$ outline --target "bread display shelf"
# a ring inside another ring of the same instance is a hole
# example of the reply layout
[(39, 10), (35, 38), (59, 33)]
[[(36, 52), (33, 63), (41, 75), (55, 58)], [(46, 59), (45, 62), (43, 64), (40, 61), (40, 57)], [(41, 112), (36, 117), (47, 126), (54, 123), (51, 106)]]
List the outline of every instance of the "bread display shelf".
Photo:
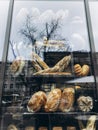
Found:
[(33, 82), (34, 80), (40, 82), (38, 81), (42, 81), (40, 83), (50, 82), (51, 83), (88, 83), (86, 82), (90, 83), (94, 83), (95, 81), (94, 80), (94, 76), (93, 75), (89, 76), (84, 76), (84, 77), (72, 75), (68, 74), (70, 75), (66, 75), (65, 73), (65, 76), (63, 72), (61, 76), (61, 72), (60, 74), (49, 74), (51, 75), (45, 74), (46, 75), (42, 74), (44, 75), (38, 75), (26, 76), (27, 81), (29, 81), (29, 83)]
[[(23, 113), (19, 113), (21, 114), (18, 113), (19, 116), (19, 117), (24, 116), (25, 117), (26, 115), (26, 117), (30, 116), (31, 117), (35, 115), (35, 116), (40, 115), (45, 116), (43, 115), (54, 116), (52, 115), (56, 116), (60, 116), (59, 115), (63, 116), (67, 116), (65, 117), (70, 116), (76, 116), (77, 119), (79, 115), (80, 116), (82, 117), (83, 116), (96, 115), (98, 114), (95, 112), (66, 112), (68, 113), (64, 112), (37, 112), (35, 113), (25, 112)], [(13, 113), (6, 113), (3, 115), (8, 116), (13, 116)], [(17, 115), (17, 113), (15, 114)], [(16, 118), (15, 117), (15, 119), (16, 119)], [(18, 117), (18, 116), (17, 116), (17, 117)]]

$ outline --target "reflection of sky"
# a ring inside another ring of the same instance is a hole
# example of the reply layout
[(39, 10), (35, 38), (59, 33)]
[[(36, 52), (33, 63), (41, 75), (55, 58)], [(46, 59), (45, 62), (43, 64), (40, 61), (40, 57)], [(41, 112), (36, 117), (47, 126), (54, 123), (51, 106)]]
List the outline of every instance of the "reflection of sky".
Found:
[(5, 34), (6, 24), (7, 20), (6, 22), (7, 18), (7, 15), (9, 2), (7, 1), (0, 1), (0, 62), (2, 58), (2, 55), (4, 43)]
[[(14, 10), (12, 26), (11, 39), (12, 40), (18, 44), (22, 41), (23, 41), (23, 37), (18, 33), (20, 28), (23, 24), (23, 22), (25, 19), (25, 14), (32, 14), (33, 11), (32, 10), (33, 8), (37, 8), (39, 11), (40, 15), (45, 14), (45, 11), (48, 10), (53, 10), (51, 11), (55, 14), (60, 10), (62, 10), (66, 12), (62, 22), (64, 26), (62, 29), (61, 33), (65, 39), (67, 37), (69, 40), (69, 42), (73, 48), (73, 50), (85, 50), (89, 51), (89, 45), (87, 36), (87, 32), (85, 19), (84, 8), (84, 4), (81, 2), (77, 2), (55, 1), (20, 1), (16, 1), (15, 3)], [(31, 49), (29, 47), (29, 51), (27, 49), (27, 47), (25, 48), (24, 49), (22, 44), (19, 50), (22, 56), (23, 54), (24, 56), (24, 51), (25, 51), (30, 52)], [(10, 51), (9, 56), (11, 58), (12, 53)], [(39, 29), (40, 31), (42, 26), (37, 26), (39, 27)], [(40, 25), (40, 23), (38, 24)]]
[(94, 37), (95, 47), (96, 52), (98, 52), (98, 1), (93, 1), (95, 2), (89, 2), (90, 8), (91, 18), (93, 30)]

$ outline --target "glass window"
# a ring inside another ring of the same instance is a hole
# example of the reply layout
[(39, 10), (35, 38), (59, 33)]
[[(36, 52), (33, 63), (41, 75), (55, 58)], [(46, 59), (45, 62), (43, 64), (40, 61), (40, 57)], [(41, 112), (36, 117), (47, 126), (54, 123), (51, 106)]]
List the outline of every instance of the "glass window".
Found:
[[(39, 54), (43, 52), (44, 51), (55, 51), (53, 50), (60, 51), (90, 51), (88, 37), (86, 25), (85, 14), (84, 9), (84, 5), (82, 1), (31, 1), (15, 1), (14, 8), (13, 16), (11, 33), (9, 51), (8, 60), (10, 61), (14, 59), (16, 57), (21, 55), (22, 56), (26, 59), (30, 58), (30, 53), (31, 55), (32, 50)], [(43, 45), (47, 41), (47, 39), (50, 46), (46, 47), (47, 46)]]
[(0, 0), (0, 62), (2, 59), (3, 49), (4, 45), (4, 41), (6, 28), (7, 19), (8, 11), (9, 4), (9, 0)]
[(98, 52), (98, 1), (89, 1), (90, 10), (91, 18), (92, 25), (94, 38), (95, 47), (95, 51)]

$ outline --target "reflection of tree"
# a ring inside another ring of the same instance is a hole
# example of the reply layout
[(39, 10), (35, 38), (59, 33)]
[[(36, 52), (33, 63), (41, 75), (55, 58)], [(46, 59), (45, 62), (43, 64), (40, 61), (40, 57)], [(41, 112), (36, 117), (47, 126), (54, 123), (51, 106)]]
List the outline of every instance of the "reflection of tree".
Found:
[(9, 43), (11, 47), (12, 53), (14, 57), (15, 58), (16, 58), (16, 54), (14, 48), (14, 43), (15, 45), (14, 41), (10, 41)]
[(19, 34), (23, 34), (21, 35), (29, 41), (29, 43), (32, 43), (32, 46), (35, 45), (36, 40), (36, 36), (35, 36), (37, 31), (37, 27), (30, 21), (32, 21), (32, 17), (29, 15), (27, 15), (26, 18), (24, 26), (21, 28), (19, 32), (21, 33)]
[(61, 27), (61, 19), (59, 18), (57, 19), (53, 19), (49, 22), (46, 22), (44, 26), (45, 26), (45, 27), (40, 34), (41, 37), (46, 36), (47, 40), (51, 39), (52, 37), (53, 39), (58, 36), (59, 36), (58, 33), (58, 31)]

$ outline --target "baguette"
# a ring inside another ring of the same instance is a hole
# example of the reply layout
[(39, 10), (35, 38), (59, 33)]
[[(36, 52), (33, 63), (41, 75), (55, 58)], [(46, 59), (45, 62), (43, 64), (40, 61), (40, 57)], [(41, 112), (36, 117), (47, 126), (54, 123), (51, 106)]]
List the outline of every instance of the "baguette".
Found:
[(70, 54), (69, 56), (66, 56), (55, 65), (54, 67), (43, 70), (42, 70), (34, 74), (37, 75), (44, 73), (49, 73), (60, 72), (64, 72), (65, 70), (68, 66), (70, 62), (71, 58)]
[(41, 57), (39, 57), (34, 51), (33, 54), (32, 54), (34, 58), (35, 58), (37, 62), (40, 66), (41, 67), (44, 69), (46, 69), (50, 67), (43, 61)]
[(42, 70), (42, 69), (35, 60), (32, 60), (32, 63), (34, 68), (37, 72), (41, 70)]

